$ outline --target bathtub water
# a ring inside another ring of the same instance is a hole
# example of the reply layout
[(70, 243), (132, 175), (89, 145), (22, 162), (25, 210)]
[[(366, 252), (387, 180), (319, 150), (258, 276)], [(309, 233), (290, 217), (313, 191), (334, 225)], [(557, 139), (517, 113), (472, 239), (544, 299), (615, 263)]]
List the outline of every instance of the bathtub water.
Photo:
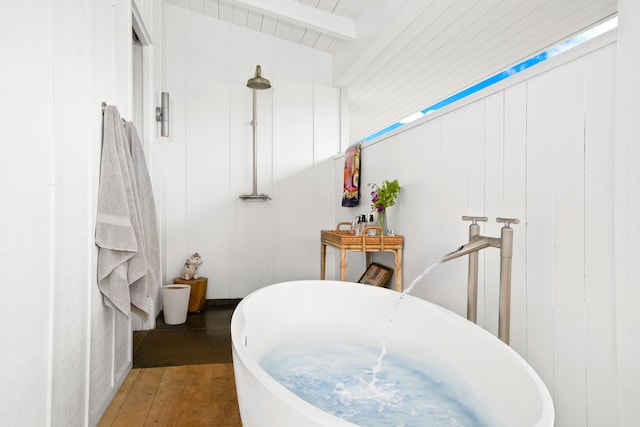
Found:
[(418, 361), (412, 360), (403, 355), (388, 353), (374, 380), (373, 371), (380, 352), (379, 348), (356, 345), (315, 347), (284, 347), (269, 353), (260, 364), (273, 378), (306, 401), (323, 410), (360, 426), (375, 427), (422, 427), (427, 426), (450, 427), (490, 427), (484, 420), (484, 415), (464, 404), (469, 398), (464, 392), (463, 381), (450, 378), (441, 378), (438, 373)]
[[(387, 324), (400, 294), (391, 290), (353, 283), (332, 281), (298, 281), (272, 285), (261, 289), (244, 298), (234, 312), (231, 329), (235, 378), (243, 427), (354, 426), (351, 422), (323, 410), (293, 393), (267, 373), (261, 364), (279, 349), (296, 348), (333, 348), (337, 346), (361, 346), (377, 349), (387, 333)], [(458, 315), (426, 301), (409, 295), (405, 295), (387, 337), (386, 347), (389, 354), (402, 360), (420, 361), (448, 384), (469, 413), (491, 426), (552, 426), (554, 419), (553, 405), (549, 393), (538, 376), (520, 356), (494, 336)]]

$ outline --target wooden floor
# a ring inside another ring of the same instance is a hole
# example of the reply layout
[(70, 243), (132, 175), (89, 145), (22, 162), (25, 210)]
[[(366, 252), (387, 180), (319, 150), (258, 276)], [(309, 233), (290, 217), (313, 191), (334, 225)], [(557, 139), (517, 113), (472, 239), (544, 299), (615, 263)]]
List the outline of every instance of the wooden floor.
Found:
[(238, 408), (232, 364), (208, 364), (132, 369), (106, 411), (98, 426), (102, 427), (115, 426), (183, 426), (196, 427), (201, 426), (242, 427)]

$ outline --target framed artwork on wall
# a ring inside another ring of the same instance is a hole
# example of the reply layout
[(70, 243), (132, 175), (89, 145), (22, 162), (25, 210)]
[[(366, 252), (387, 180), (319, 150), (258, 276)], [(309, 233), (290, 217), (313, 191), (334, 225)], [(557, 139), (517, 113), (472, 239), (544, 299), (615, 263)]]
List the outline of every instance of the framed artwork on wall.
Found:
[(343, 207), (353, 207), (358, 206), (360, 193), (359, 189), (360, 173), (360, 144), (358, 143), (347, 148), (345, 152), (344, 181), (342, 204)]

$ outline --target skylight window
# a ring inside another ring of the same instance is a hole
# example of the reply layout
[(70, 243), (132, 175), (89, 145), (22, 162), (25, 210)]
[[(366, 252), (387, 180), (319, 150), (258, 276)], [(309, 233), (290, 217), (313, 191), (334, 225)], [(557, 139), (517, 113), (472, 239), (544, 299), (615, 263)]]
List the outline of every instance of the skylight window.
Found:
[(485, 88), (493, 85), (507, 78), (568, 50), (609, 31), (618, 26), (618, 18), (615, 17), (597, 26), (561, 43), (552, 47), (547, 50), (486, 79), (432, 105), (410, 115), (389, 126), (362, 139), (357, 142), (364, 142), (372, 140), (393, 130), (419, 119), (428, 114), (479, 91)]

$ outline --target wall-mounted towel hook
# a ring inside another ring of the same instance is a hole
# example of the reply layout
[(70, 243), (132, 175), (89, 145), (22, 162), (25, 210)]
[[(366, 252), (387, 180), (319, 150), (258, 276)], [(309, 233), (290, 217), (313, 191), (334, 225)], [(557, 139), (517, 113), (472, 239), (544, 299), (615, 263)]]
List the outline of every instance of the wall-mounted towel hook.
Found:
[[(106, 108), (108, 105), (107, 103), (103, 101), (101, 104), (102, 110), (102, 114), (104, 115)], [(124, 126), (126, 126), (127, 121), (123, 118), (121, 118), (122, 124)]]

